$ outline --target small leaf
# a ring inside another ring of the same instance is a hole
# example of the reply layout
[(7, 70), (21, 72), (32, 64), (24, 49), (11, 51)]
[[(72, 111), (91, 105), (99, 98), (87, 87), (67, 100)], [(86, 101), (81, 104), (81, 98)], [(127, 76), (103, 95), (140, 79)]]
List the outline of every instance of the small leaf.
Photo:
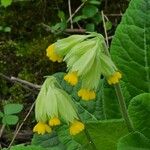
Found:
[(6, 7), (10, 5), (11, 5), (12, 1), (13, 0), (1, 0), (1, 2), (2, 6)]
[(65, 20), (65, 13), (62, 11), (58, 11), (58, 17), (62, 20), (60, 21)]
[(101, 3), (101, 1), (97, 0), (90, 0), (89, 3), (95, 5), (100, 5)]
[(18, 121), (19, 120), (18, 116), (12, 115), (4, 115), (2, 121), (3, 124), (8, 125), (15, 125)]
[(93, 23), (97, 25), (102, 22), (102, 17), (100, 13), (96, 13), (98, 14), (94, 15), (92, 19)]
[(11, 28), (9, 27), (5, 27), (4, 30), (4, 32), (11, 32)]
[(117, 150), (149, 150), (150, 148), (150, 140), (144, 136), (144, 135), (139, 132), (132, 132), (134, 133), (129, 133), (129, 134), (125, 136), (120, 139), (117, 146)]
[(89, 18), (94, 16), (98, 11), (98, 8), (96, 6), (90, 5), (86, 5), (82, 10), (82, 14), (87, 17)]
[(107, 21), (106, 24), (106, 30), (108, 30), (112, 29), (112, 22), (111, 21)]
[(73, 20), (73, 22), (79, 22), (81, 20), (87, 19), (87, 17), (83, 15), (79, 15), (81, 16), (76, 16)]
[(3, 31), (3, 26), (0, 26), (0, 31)]
[(4, 107), (4, 114), (8, 114), (7, 115), (19, 113), (23, 108), (23, 105), (21, 104), (6, 104)]
[(147, 137), (150, 138), (150, 93), (145, 93), (138, 95), (131, 100), (128, 108), (129, 115), (132, 120), (133, 124), (135, 129), (139, 131)]
[(95, 25), (93, 23), (90, 23), (86, 24), (86, 31), (93, 32), (94, 32), (95, 28)]

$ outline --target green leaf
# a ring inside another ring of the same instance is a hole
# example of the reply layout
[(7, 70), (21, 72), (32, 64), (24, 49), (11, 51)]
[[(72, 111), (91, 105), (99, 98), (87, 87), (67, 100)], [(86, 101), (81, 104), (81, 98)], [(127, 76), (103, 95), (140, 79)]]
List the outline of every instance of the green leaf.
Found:
[(100, 5), (101, 3), (101, 1), (97, 0), (88, 0), (90, 1), (87, 3), (95, 5)]
[(135, 132), (131, 133), (125, 136), (120, 139), (117, 146), (117, 150), (149, 150), (150, 148), (150, 140), (144, 136), (144, 135), (139, 132)]
[(56, 150), (61, 150), (59, 149), (64, 150), (65, 150), (65, 146), (60, 142), (57, 135), (55, 131), (51, 132), (53, 133), (41, 135), (35, 134), (34, 135), (32, 139), (32, 145), (39, 145), (44, 148), (46, 148), (46, 150), (53, 150), (51, 149)]
[(86, 31), (93, 32), (94, 32), (95, 28), (95, 25), (93, 23), (90, 23), (86, 24)]
[(23, 109), (23, 105), (21, 104), (6, 104), (4, 107), (4, 114), (10, 115), (8, 114), (14, 114), (18, 113)]
[(65, 13), (62, 11), (58, 11), (58, 17), (62, 20), (60, 21), (65, 20)]
[(10, 27), (6, 27), (2, 30), (4, 30), (4, 32), (11, 32), (11, 28)]
[(82, 9), (82, 14), (85, 16), (89, 18), (94, 16), (98, 11), (98, 8), (95, 6), (91, 5), (87, 5), (83, 7), (85, 8)]
[(58, 136), (60, 141), (64, 144), (65, 144), (67, 150), (75, 150), (82, 147), (82, 145), (77, 142), (73, 139), (69, 133), (68, 126), (66, 125), (64, 125), (60, 127), (57, 129)]
[(88, 17), (82, 15), (74, 17), (73, 22), (79, 22), (81, 20), (88, 19), (86, 18)]
[(144, 92), (149, 93), (150, 91), (150, 38), (150, 28), (149, 30), (150, 22), (150, 1), (148, 0), (141, 0), (143, 1), (136, 0), (132, 0), (130, 3), (128, 8), (124, 15), (120, 24), (117, 28), (115, 35), (112, 41), (111, 47), (110, 49), (113, 60), (114, 60), (123, 74), (123, 81), (127, 83), (126, 84), (131, 96), (133, 97), (139, 94)]
[(138, 95), (131, 100), (129, 106), (128, 110), (130, 118), (131, 118), (135, 129), (139, 131), (145, 135), (146, 137), (150, 138), (150, 93), (144, 93), (139, 95)]
[(102, 17), (100, 13), (97, 13), (97, 14), (93, 16), (92, 21), (93, 23), (97, 25), (102, 22)]
[(8, 125), (15, 125), (18, 121), (19, 120), (18, 116), (12, 115), (4, 115), (2, 121), (3, 124)]
[(92, 101), (87, 101), (89, 102), (81, 100), (78, 96), (77, 93), (79, 91), (81, 83), (80, 85), (80, 83), (78, 84), (74, 87), (70, 85), (65, 81), (63, 79), (65, 74), (63, 73), (57, 73), (53, 75), (55, 76), (62, 87), (67, 93), (71, 95), (74, 100), (74, 101), (77, 106), (77, 108), (81, 118), (85, 121), (90, 121), (94, 119), (95, 120), (104, 119), (105, 117), (105, 115), (103, 111), (103, 104), (102, 97), (102, 93), (101, 88), (102, 90), (102, 85), (103, 84), (99, 85), (99, 89), (97, 91), (97, 95), (96, 99)]
[(112, 28), (112, 22), (110, 21), (108, 21), (104, 24), (106, 24), (106, 30), (111, 30)]
[(10, 5), (11, 5), (12, 1), (13, 0), (1, 0), (1, 2), (2, 6), (6, 7)]
[(92, 141), (95, 145), (97, 149), (97, 150), (101, 149), (104, 150), (116, 150), (117, 146), (117, 142), (120, 138), (128, 133), (125, 123), (121, 120), (106, 120), (104, 121), (94, 122), (90, 122), (86, 124), (86, 128), (89, 134)]
[[(30, 145), (26, 146), (25, 147), (22, 143), (21, 145), (16, 145), (11, 147), (9, 150), (45, 150), (45, 149), (39, 146)], [(6, 148), (2, 150), (7, 150), (7, 148)]]
[(3, 26), (0, 26), (0, 31), (3, 31)]

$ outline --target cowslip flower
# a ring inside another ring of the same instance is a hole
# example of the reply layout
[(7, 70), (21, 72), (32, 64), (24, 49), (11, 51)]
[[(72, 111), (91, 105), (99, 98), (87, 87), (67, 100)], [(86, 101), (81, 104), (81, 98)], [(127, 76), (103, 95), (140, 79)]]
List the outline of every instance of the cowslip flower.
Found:
[(88, 38), (74, 46), (67, 54), (64, 59), (65, 60), (67, 64), (68, 74), (64, 76), (64, 80), (65, 80), (73, 86), (77, 84), (79, 79), (81, 79), (82, 83), (81, 84), (81, 88), (78, 92), (78, 96), (82, 98), (84, 100), (90, 100), (95, 99), (96, 95), (96, 90), (99, 84), (100, 77), (101, 75), (105, 76), (109, 84), (115, 84), (120, 81), (121, 75), (113, 62), (110, 57), (106, 55), (104, 51), (106, 47), (105, 46), (105, 41), (102, 35), (98, 34), (95, 33), (93, 37)]
[(91, 36), (92, 35), (73, 35), (66, 38), (62, 39), (61, 39), (54, 43), (49, 46), (46, 50), (47, 53), (46, 54), (49, 58), (49, 59), (54, 62), (58, 61), (56, 62), (61, 62), (63, 61), (63, 57), (68, 53), (71, 48), (79, 43), (85, 39)]
[[(56, 126), (61, 124), (61, 119), (67, 123), (69, 126), (70, 124), (70, 134), (73, 135), (77, 134), (83, 130), (84, 128), (84, 124), (81, 122), (80, 122), (75, 108), (72, 102), (71, 98), (66, 92), (61, 89), (61, 87), (57, 81), (54, 77), (50, 76), (51, 77), (47, 77), (47, 78), (42, 86), (38, 96), (36, 100), (35, 109), (35, 116), (38, 123), (37, 124), (34, 128), (33, 131), (38, 133), (39, 134), (43, 134), (47, 132), (49, 133), (52, 131), (51, 128), (52, 126)], [(67, 112), (66, 110), (67, 107)]]

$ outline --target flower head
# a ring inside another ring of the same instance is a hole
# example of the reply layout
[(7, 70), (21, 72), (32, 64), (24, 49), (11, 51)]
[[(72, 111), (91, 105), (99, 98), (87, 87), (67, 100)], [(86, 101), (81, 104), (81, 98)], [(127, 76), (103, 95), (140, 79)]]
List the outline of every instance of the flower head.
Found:
[(85, 127), (83, 123), (79, 121), (75, 120), (73, 121), (75, 122), (71, 123), (70, 128), (70, 133), (71, 135), (75, 135), (79, 133), (84, 130)]
[(41, 122), (38, 122), (33, 129), (33, 132), (37, 132), (39, 134), (45, 134), (46, 132), (49, 133), (52, 131), (50, 127), (46, 124)]
[(100, 79), (101, 75), (105, 76), (109, 82), (109, 83), (114, 84), (118, 82), (121, 77), (122, 76), (117, 75), (113, 76), (114, 73), (118, 70), (117, 68), (109, 56), (108, 57), (105, 53), (106, 46), (105, 45), (105, 41), (102, 35), (95, 33), (90, 33), (93, 35), (89, 38), (87, 38), (76, 45), (67, 53), (64, 59), (65, 60), (67, 64), (67, 68), (69, 72), (64, 78), (64, 79), (72, 85), (75, 85), (73, 78), (70, 73), (76, 72), (76, 79), (81, 80), (81, 88), (78, 92), (78, 96), (82, 98), (84, 100), (90, 100), (95, 99), (96, 95), (95, 93), (99, 84)]
[[(39, 94), (36, 100), (35, 109), (35, 116), (37, 121), (39, 122), (35, 127), (33, 131), (36, 132), (38, 132), (40, 134), (44, 134), (45, 132), (49, 132), (48, 127), (51, 126), (56, 126), (61, 124), (60, 118), (68, 124), (72, 123), (75, 120), (79, 120), (76, 110), (71, 98), (66, 92), (61, 89), (61, 87), (57, 81), (54, 77), (51, 76), (47, 78), (42, 86)], [(48, 121), (49, 126), (46, 124)], [(66, 110), (67, 108), (67, 112)]]

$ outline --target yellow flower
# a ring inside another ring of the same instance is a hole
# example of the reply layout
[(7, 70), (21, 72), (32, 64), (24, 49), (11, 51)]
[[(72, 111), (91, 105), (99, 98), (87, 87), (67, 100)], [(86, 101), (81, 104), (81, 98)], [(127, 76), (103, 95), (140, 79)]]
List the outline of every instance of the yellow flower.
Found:
[(76, 120), (71, 124), (70, 129), (70, 133), (71, 135), (75, 135), (79, 133), (83, 130), (84, 130), (85, 127), (83, 123), (79, 121)]
[(37, 132), (38, 134), (42, 134), (42, 135), (46, 133), (46, 132), (49, 133), (52, 131), (50, 127), (46, 124), (41, 122), (38, 122), (33, 129), (33, 132)]
[(60, 125), (61, 121), (60, 123), (60, 120), (56, 117), (53, 118), (49, 120), (49, 125), (51, 126), (55, 126)]
[(95, 99), (96, 95), (95, 92), (87, 89), (80, 89), (78, 92), (78, 96), (82, 98), (82, 99), (87, 101), (90, 100)]
[(68, 74), (64, 76), (64, 80), (71, 84), (73, 86), (77, 84), (78, 82), (77, 72), (72, 72), (68, 73)]
[(108, 80), (107, 80), (110, 85), (118, 83), (119, 81), (122, 77), (121, 73), (119, 72), (115, 72), (113, 75), (108, 78)]
[(53, 44), (51, 45), (46, 49), (47, 55), (51, 61), (56, 62), (56, 61), (61, 62), (62, 62), (63, 59), (55, 52), (55, 45)]

